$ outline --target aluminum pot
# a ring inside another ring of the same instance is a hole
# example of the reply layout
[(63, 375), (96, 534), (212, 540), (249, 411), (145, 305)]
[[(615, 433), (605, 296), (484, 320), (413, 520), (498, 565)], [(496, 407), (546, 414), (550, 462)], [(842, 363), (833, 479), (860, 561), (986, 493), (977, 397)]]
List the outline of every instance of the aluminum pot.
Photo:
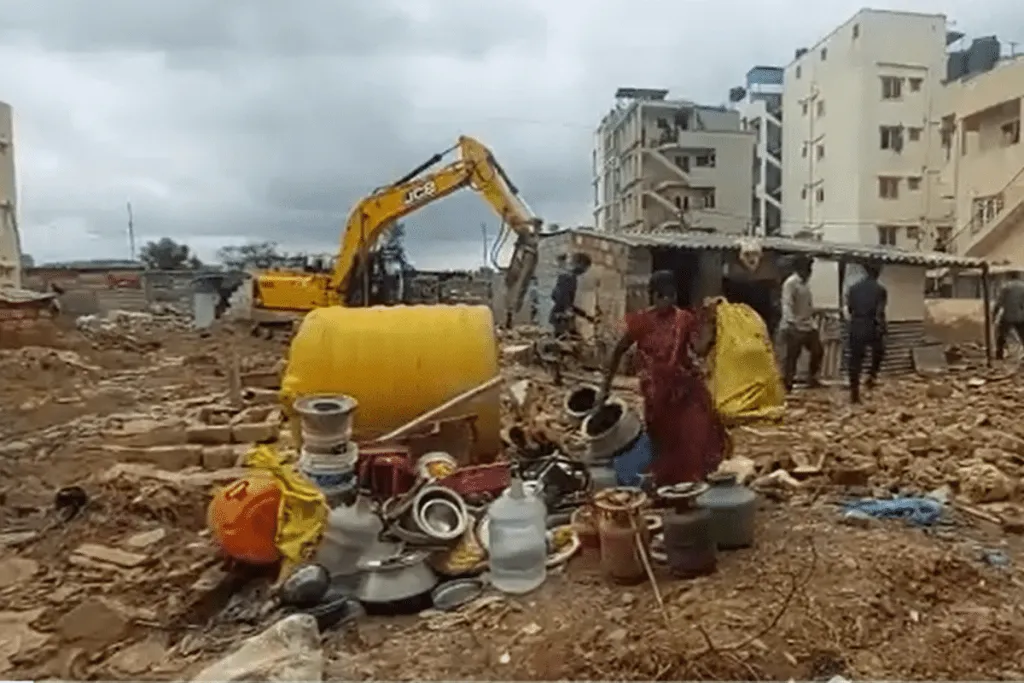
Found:
[(580, 425), (594, 406), (598, 397), (599, 389), (591, 385), (584, 385), (570, 391), (566, 396), (563, 402), (563, 409), (566, 414), (574, 425)]
[(315, 453), (332, 453), (345, 448), (352, 437), (354, 414), (358, 404), (354, 398), (344, 395), (319, 394), (301, 397), (294, 402), (293, 409), (299, 415), (303, 445), (307, 451)]
[(437, 574), (425, 563), (429, 553), (419, 551), (409, 551), (373, 559), (361, 560), (358, 565), (361, 575), (353, 595), (361, 602), (372, 604), (388, 604), (406, 600), (430, 593), (438, 583)]
[(590, 465), (606, 464), (616, 455), (629, 447), (641, 435), (642, 425), (636, 413), (621, 399), (613, 398), (596, 412), (586, 416), (579, 430), (587, 443), (586, 463)]

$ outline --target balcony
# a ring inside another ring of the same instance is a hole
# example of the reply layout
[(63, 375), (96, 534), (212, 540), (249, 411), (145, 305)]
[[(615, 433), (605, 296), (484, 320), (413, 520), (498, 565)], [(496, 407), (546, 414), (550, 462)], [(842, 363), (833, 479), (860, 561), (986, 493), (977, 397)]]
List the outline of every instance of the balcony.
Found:
[(957, 232), (952, 238), (950, 248), (963, 255), (982, 258), (1000, 258), (1001, 247), (1011, 231), (1022, 226), (1024, 222), (1024, 167), (1022, 167), (1000, 191), (992, 195), (974, 198), (971, 218)]

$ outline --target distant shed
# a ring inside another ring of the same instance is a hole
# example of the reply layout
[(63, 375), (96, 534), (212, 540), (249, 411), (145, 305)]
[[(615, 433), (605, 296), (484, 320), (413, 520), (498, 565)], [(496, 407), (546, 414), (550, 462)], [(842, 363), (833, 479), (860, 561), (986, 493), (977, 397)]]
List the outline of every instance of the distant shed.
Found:
[[(861, 262), (877, 262), (883, 265), (882, 280), (889, 292), (890, 340), (884, 373), (912, 371), (911, 349), (927, 344), (924, 333), (926, 273), (933, 268), (977, 268), (987, 272), (987, 264), (979, 259), (871, 245), (833, 243), (784, 237), (747, 238), (741, 236), (704, 232), (606, 233), (585, 229), (570, 229), (543, 236), (537, 273), (540, 300), (539, 320), (546, 321), (551, 307), (550, 293), (558, 273), (557, 256), (576, 252), (587, 253), (594, 265), (581, 282), (577, 301), (583, 309), (600, 313), (597, 327), (580, 322), (581, 333), (606, 344), (618, 335), (625, 312), (641, 309), (648, 304), (647, 283), (653, 271), (664, 269), (676, 271), (683, 305), (694, 304), (711, 295), (748, 303), (758, 310), (773, 329), (778, 317), (779, 291), (785, 272), (782, 258), (802, 254), (817, 259), (811, 282), (824, 340), (832, 345), (824, 374), (838, 376), (844, 365), (845, 331), (841, 302), (848, 287), (862, 277)], [(742, 252), (761, 254), (753, 268), (743, 263)]]

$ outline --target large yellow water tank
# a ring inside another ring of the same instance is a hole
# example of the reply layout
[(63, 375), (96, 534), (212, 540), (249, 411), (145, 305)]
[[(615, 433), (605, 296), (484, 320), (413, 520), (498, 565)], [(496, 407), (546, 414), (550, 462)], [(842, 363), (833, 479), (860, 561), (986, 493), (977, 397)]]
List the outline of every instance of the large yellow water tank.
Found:
[[(289, 409), (296, 398), (310, 394), (337, 393), (348, 395), (359, 401), (354, 422), (355, 439), (365, 441), (384, 434), (455, 397), (494, 378), (499, 372), (497, 342), (492, 314), (487, 306), (460, 306), (330, 307), (315, 309), (306, 316), (292, 341), (281, 393), (283, 404)], [(496, 388), (452, 410), (450, 417), (476, 413), (477, 439), (473, 454), (475, 461), (490, 461), (500, 450), (500, 390)]]

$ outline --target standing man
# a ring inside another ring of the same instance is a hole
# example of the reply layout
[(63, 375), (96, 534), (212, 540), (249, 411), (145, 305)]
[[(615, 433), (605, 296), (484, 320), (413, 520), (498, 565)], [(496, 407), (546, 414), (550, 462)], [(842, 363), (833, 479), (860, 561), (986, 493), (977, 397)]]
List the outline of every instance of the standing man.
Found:
[(823, 354), (823, 350), (818, 330), (813, 317), (813, 298), (808, 283), (814, 261), (808, 256), (798, 256), (793, 260), (794, 272), (782, 284), (781, 301), (782, 316), (780, 329), (784, 347), (784, 361), (783, 368), (784, 382), (787, 392), (792, 391), (798, 361), (803, 350), (807, 349), (810, 355), (809, 379), (808, 385), (813, 388), (820, 386), (819, 375)]
[(993, 316), (996, 321), (996, 359), (1003, 360), (1007, 338), (1011, 328), (1015, 331), (1020, 342), (1024, 345), (1024, 282), (1020, 278), (1020, 272), (1012, 271), (1007, 274), (1008, 279), (1000, 291), (995, 304)]
[(847, 300), (847, 309), (850, 317), (849, 324), (849, 363), (848, 367), (851, 403), (860, 403), (860, 379), (867, 350), (871, 349), (871, 361), (867, 383), (868, 388), (872, 388), (876, 382), (885, 353), (887, 290), (879, 281), (880, 265), (873, 263), (863, 265), (867, 275), (849, 289)]
[(568, 269), (560, 271), (551, 295), (553, 304), (549, 318), (556, 338), (561, 338), (571, 335), (575, 330), (575, 319), (578, 315), (593, 324), (593, 317), (575, 305), (578, 283), (578, 278), (588, 270), (591, 264), (591, 259), (586, 254), (578, 253), (574, 255), (572, 266)]

